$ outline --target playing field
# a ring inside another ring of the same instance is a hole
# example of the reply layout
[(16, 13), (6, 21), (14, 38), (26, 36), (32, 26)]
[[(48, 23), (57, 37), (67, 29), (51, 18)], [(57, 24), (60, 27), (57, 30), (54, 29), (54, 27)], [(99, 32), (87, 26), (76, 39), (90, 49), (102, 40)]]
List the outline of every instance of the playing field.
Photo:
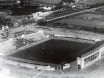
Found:
[(82, 51), (93, 44), (89, 43), (83, 42), (70, 41), (66, 40), (52, 39), (47, 41), (34, 46), (18, 52), (11, 55), (13, 57), (24, 59), (35, 61), (44, 63), (59, 64), (65, 62), (71, 62), (77, 59), (76, 58), (80, 53), (78, 52)]

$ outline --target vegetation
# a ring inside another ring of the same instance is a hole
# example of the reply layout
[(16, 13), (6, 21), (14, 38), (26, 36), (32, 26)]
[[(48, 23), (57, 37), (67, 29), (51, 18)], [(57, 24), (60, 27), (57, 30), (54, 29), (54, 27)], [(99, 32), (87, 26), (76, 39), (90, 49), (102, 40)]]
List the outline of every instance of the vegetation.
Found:
[(94, 8), (102, 6), (104, 6), (104, 3), (97, 3), (89, 6), (91, 7), (89, 8)]
[(104, 32), (104, 28), (91, 27), (83, 26), (73, 25), (69, 25), (66, 23), (55, 23), (51, 22), (53, 23), (47, 23), (47, 26), (53, 27), (60, 28), (72, 29), (83, 30), (92, 32), (99, 33), (103, 34)]
[(16, 46), (16, 50), (17, 49), (23, 46), (33, 43), (34, 41), (31, 39), (28, 40), (23, 38), (17, 38), (14, 42), (14, 46)]

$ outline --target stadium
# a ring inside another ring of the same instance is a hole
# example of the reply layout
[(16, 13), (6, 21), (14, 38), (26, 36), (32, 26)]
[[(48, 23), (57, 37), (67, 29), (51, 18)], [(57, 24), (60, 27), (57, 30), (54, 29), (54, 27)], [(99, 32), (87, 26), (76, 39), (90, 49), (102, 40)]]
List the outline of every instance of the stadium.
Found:
[[(12, 49), (8, 52), (4, 53), (4, 59), (1, 61), (4, 63), (15, 65), (16, 65), (29, 68), (43, 70), (51, 70), (51, 71), (67, 69), (68, 67), (70, 70), (71, 65), (70, 63), (74, 61), (75, 61), (75, 67), (77, 67), (77, 69), (83, 69), (97, 61), (101, 58), (101, 54), (103, 51), (104, 42), (103, 41), (95, 40), (90, 40), (82, 39), (78, 38), (61, 36), (61, 37), (57, 35), (52, 36), (48, 37), (41, 31), (38, 32), (33, 34), (29, 34), (27, 37), (26, 35), (24, 36), (22, 34), (22, 37), (32, 38), (33, 37), (37, 38), (38, 41), (36, 43), (36, 41), (30, 44), (17, 49), (12, 50)], [(7, 43), (3, 43), (1, 46), (6, 44), (7, 46)], [(10, 42), (9, 45), (10, 47)], [(3, 49), (2, 47), (1, 49)]]

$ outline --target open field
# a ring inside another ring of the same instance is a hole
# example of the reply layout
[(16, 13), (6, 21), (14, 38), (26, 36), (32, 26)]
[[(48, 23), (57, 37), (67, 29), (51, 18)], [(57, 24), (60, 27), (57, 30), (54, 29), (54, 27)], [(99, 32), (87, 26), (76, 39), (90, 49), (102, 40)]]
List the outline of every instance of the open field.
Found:
[(97, 9), (96, 12), (103, 14), (104, 14), (104, 8), (99, 8), (101, 9)]
[[(84, 14), (77, 16), (73, 17), (75, 18), (79, 19), (77, 18), (82, 19), (87, 19), (100, 20), (104, 20), (104, 15), (100, 14), (93, 14), (95, 13), (91, 14), (93, 13), (88, 13)], [(69, 18), (70, 18), (70, 17), (69, 16)]]
[(65, 23), (69, 25), (81, 26), (90, 27), (103, 28), (104, 28), (104, 20), (103, 22), (104, 18), (104, 15), (98, 14), (94, 14), (90, 13), (92, 14), (89, 13), (87, 14), (85, 14), (77, 16), (70, 18), (66, 18), (55, 22), (58, 23)]
[(66, 23), (66, 24), (80, 26), (91, 27), (104, 28), (104, 21), (95, 20), (93, 21), (89, 20), (77, 19), (66, 19), (59, 21), (62, 23)]

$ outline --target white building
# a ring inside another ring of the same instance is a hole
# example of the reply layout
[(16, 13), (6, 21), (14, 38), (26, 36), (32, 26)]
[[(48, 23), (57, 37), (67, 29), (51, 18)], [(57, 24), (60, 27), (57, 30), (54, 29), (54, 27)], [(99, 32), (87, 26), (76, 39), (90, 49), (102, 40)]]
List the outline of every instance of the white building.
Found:
[(101, 59), (101, 55), (103, 54), (104, 50), (104, 46), (103, 42), (98, 42), (91, 47), (85, 50), (86, 51), (83, 51), (87, 53), (83, 54), (79, 57), (77, 57), (77, 68), (79, 69), (83, 69), (96, 62)]

